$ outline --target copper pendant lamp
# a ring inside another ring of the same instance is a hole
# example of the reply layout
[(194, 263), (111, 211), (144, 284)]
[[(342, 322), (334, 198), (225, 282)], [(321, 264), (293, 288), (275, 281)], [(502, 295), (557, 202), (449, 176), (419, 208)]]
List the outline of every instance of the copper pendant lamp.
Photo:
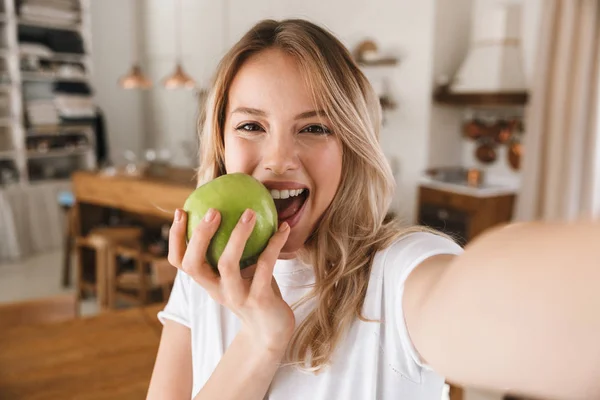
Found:
[[(119, 86), (124, 89), (148, 89), (152, 87), (152, 83), (143, 73), (139, 63), (139, 52), (138, 33), (137, 28), (138, 26), (136, 18), (138, 6), (133, 8), (132, 13), (133, 41), (132, 39), (133, 45), (134, 62), (131, 68), (127, 74), (119, 79)], [(134, 5), (137, 6), (137, 0), (135, 0)]]
[(196, 81), (184, 71), (182, 64), (182, 43), (181, 32), (182, 28), (181, 13), (181, 0), (177, 0), (174, 26), (176, 31), (176, 51), (177, 49), (175, 71), (163, 80), (163, 86), (168, 89), (178, 89), (182, 88), (187, 89), (192, 89), (196, 87)]
[(152, 83), (143, 73), (139, 64), (134, 64), (128, 74), (122, 77), (119, 81), (119, 85), (124, 89), (148, 89), (152, 87)]

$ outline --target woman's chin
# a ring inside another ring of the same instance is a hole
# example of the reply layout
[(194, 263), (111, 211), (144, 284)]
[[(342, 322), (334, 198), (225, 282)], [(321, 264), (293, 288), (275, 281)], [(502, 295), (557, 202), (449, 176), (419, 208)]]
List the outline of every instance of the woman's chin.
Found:
[(296, 254), (303, 246), (305, 240), (301, 240), (303, 239), (297, 236), (293, 230), (288, 238), (280, 253), (280, 259), (286, 259), (295, 258)]

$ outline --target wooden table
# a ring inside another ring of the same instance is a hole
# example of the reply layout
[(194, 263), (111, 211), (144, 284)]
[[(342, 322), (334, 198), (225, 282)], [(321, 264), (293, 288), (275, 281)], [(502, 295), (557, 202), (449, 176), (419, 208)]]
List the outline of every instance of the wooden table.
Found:
[[(72, 185), (75, 196), (73, 231), (72, 235), (81, 242), (86, 241), (86, 237), (93, 229), (106, 223), (109, 217), (109, 209), (117, 210), (121, 213), (133, 216), (135, 220), (147, 227), (158, 226), (171, 223), (175, 209), (183, 207), (187, 198), (197, 186), (194, 169), (170, 167), (163, 176), (130, 176), (121, 174), (109, 175), (97, 172), (80, 171), (72, 175)], [(79, 272), (77, 286), (78, 293), (90, 292), (96, 294), (101, 308), (107, 305), (106, 299), (115, 297), (105, 289), (111, 286), (109, 281), (112, 277), (106, 267), (96, 268), (97, 261), (79, 251), (78, 268)], [(65, 266), (64, 280), (68, 281), (70, 268)]]
[(161, 326), (155, 315), (164, 305), (153, 305), (149, 307), (107, 312), (95, 317), (78, 319), (62, 323), (16, 327), (0, 331), (0, 400), (29, 400), (62, 399), (93, 400), (145, 399), (159, 343)]
[(77, 204), (87, 204), (118, 209), (144, 215), (148, 215), (171, 220), (176, 208), (181, 208), (189, 195), (196, 188), (196, 182), (193, 170), (171, 168), (164, 177), (118, 175), (114, 176), (105, 175), (101, 173), (80, 171), (72, 175), (73, 189)]

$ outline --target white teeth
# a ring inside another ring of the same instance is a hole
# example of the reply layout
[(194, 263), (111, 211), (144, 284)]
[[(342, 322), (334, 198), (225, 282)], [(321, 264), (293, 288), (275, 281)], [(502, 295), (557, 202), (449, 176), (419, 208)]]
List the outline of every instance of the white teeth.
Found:
[(281, 190), (273, 189), (270, 192), (273, 199), (286, 199), (290, 197), (294, 197), (299, 195), (304, 192), (304, 189), (285, 189)]

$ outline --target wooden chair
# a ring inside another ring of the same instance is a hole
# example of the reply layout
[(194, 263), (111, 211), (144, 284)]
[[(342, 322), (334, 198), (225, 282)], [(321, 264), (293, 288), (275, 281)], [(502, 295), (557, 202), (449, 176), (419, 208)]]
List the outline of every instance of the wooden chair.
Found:
[[(94, 229), (85, 237), (79, 237), (76, 241), (76, 246), (78, 254), (78, 260), (77, 264), (78, 272), (78, 279), (77, 292), (80, 297), (84, 291), (90, 291), (95, 293), (100, 310), (104, 310), (109, 306), (108, 291), (111, 267), (110, 265), (115, 256), (115, 247), (123, 243), (137, 243), (141, 240), (142, 234), (142, 229), (138, 227), (107, 227)], [(83, 253), (86, 248), (94, 251), (95, 282), (90, 282), (86, 281), (86, 268), (89, 269), (90, 265), (85, 265), (86, 260)]]
[(76, 295), (71, 294), (39, 299), (35, 299), (10, 303), (0, 304), (0, 329), (17, 326), (45, 323), (61, 322), (71, 320), (78, 316), (78, 304)]

